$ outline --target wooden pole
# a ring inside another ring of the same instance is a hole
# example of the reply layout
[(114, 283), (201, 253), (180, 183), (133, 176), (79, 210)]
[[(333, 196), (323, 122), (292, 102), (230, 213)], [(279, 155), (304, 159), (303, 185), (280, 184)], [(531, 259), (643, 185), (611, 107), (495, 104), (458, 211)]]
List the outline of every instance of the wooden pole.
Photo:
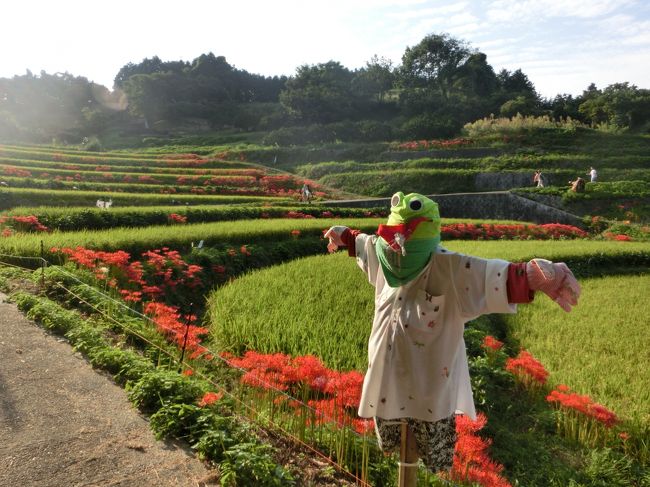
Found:
[(398, 475), (398, 487), (416, 487), (418, 467), (416, 466), (418, 458), (418, 453), (414, 435), (409, 427), (407, 421), (401, 422), (401, 433), (400, 456)]

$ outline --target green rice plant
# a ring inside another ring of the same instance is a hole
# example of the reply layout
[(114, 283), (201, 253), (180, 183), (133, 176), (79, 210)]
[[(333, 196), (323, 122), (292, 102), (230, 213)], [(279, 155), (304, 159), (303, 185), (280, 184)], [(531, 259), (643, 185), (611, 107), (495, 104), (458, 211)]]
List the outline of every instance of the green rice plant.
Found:
[(314, 217), (330, 216), (345, 217), (365, 217), (369, 211), (379, 212), (379, 209), (350, 208), (333, 208), (314, 205), (306, 206), (289, 206), (225, 205), (179, 206), (120, 207), (112, 208), (108, 211), (98, 208), (76, 207), (22, 207), (4, 212), (1, 216), (36, 216), (40, 222), (50, 230), (72, 231), (85, 229), (95, 230), (119, 227), (138, 227), (171, 224), (170, 215), (175, 214), (185, 217), (188, 224), (218, 221), (227, 221), (249, 219), (292, 217), (301, 218), (307, 215)]
[[(234, 183), (230, 184), (203, 186), (200, 182), (195, 185), (179, 185), (174, 182), (167, 184), (151, 184), (112, 182), (59, 181), (48, 179), (7, 177), (3, 178), (13, 188), (50, 189), (82, 191), (96, 191), (111, 195), (115, 193), (172, 194), (182, 197), (187, 194), (194, 194), (198, 190), (199, 194), (229, 194), (236, 195), (240, 193), (244, 195), (251, 194), (255, 196), (266, 196), (266, 190), (260, 186), (255, 186), (255, 181), (252, 177), (250, 181), (251, 185), (244, 186), (237, 184), (236, 176), (228, 176)], [(298, 182), (294, 182), (294, 187)]]
[(468, 191), (475, 191), (475, 171), (458, 169), (425, 170), (421, 169), (406, 169), (397, 171), (368, 171), (327, 175), (319, 180), (320, 184), (359, 194), (378, 196), (389, 196), (405, 188), (410, 188), (410, 191), (426, 194), (437, 193), (448, 193)]
[[(21, 166), (20, 169), (31, 172), (30, 179), (44, 180), (49, 181), (53, 178), (59, 177), (64, 179), (69, 178), (69, 182), (76, 185), (83, 183), (100, 182), (116, 185), (131, 180), (138, 183), (142, 178), (146, 182), (149, 178), (156, 181), (158, 185), (172, 185), (176, 186), (189, 185), (201, 186), (212, 178), (217, 176), (224, 186), (230, 181), (234, 181), (229, 185), (236, 186), (251, 186), (258, 183), (256, 176), (260, 177), (264, 175), (260, 170), (258, 173), (249, 175), (247, 170), (229, 170), (229, 172), (196, 174), (189, 178), (185, 168), (177, 167), (171, 171), (159, 171), (165, 168), (153, 168), (145, 173), (137, 172), (97, 170), (93, 166), (86, 169), (46, 169), (27, 166)], [(5, 177), (6, 182), (16, 178)], [(157, 185), (146, 183), (150, 185)]]
[(504, 316), (513, 338), (543, 362), (550, 373), (550, 382), (567, 384), (574, 390), (592, 397), (614, 411), (636, 422), (650, 425), (650, 388), (650, 372), (646, 364), (650, 362), (650, 351), (646, 345), (650, 337), (650, 316), (647, 311), (647, 299), (650, 294), (650, 273), (636, 276), (615, 276), (581, 279), (582, 293), (579, 305), (567, 314), (548, 299), (537, 299), (528, 306), (521, 306), (517, 314)]
[(55, 256), (48, 251), (52, 248), (70, 247), (75, 249), (77, 246), (108, 251), (124, 250), (133, 254), (156, 248), (167, 247), (183, 251), (189, 251), (192, 244), (203, 240), (205, 245), (220, 244), (240, 245), (263, 240), (290, 241), (294, 239), (293, 230), (299, 230), (303, 236), (321, 236), (323, 231), (335, 224), (343, 224), (373, 232), (384, 219), (328, 219), (293, 219), (245, 220), (169, 226), (154, 226), (143, 228), (118, 228), (110, 230), (42, 233), (38, 234), (19, 234), (9, 237), (0, 238), (0, 252), (17, 256), (39, 256), (42, 242), (48, 258)]
[(113, 207), (122, 206), (200, 205), (211, 204), (263, 203), (268, 202), (280, 203), (295, 201), (288, 198), (283, 198), (263, 196), (209, 195), (199, 195), (185, 194), (181, 195), (145, 193), (127, 193), (91, 191), (73, 191), (50, 189), (10, 188), (0, 188), (0, 210), (23, 206), (27, 207), (42, 206), (63, 207), (68, 206), (88, 206), (94, 208), (98, 199), (112, 198)]
[(319, 357), (328, 367), (340, 370), (363, 370), (367, 360), (367, 343), (374, 306), (372, 286), (365, 284), (362, 272), (354, 272), (355, 261), (342, 254), (311, 257), (296, 260), (278, 267), (265, 269), (237, 280), (215, 292), (209, 300), (209, 321), (215, 346), (238, 355), (249, 349), (262, 353), (284, 352), (293, 356), (311, 354)]
[[(341, 370), (364, 370), (366, 366), (366, 348), (374, 309), (373, 290), (352, 258), (343, 253), (307, 258), (249, 274), (214, 292), (208, 300), (210, 325), (216, 345), (237, 354), (249, 349), (264, 353), (284, 352), (293, 355), (315, 354), (329, 367)], [(599, 274), (606, 266), (632, 264), (649, 265), (650, 246), (646, 244), (589, 241), (451, 241), (444, 244), (448, 249), (487, 258), (501, 258), (516, 262), (541, 257), (556, 261), (565, 261), (580, 274)], [(281, 299), (276, 289), (282, 289)], [(544, 302), (546, 297), (540, 296), (538, 300)]]
[(176, 174), (180, 172), (184, 175), (190, 174), (199, 175), (206, 174), (215, 175), (256, 171), (262, 174), (267, 170), (256, 165), (239, 162), (213, 160), (193, 167), (185, 165), (181, 162), (175, 164), (171, 162), (142, 160), (134, 159), (130, 163), (139, 165), (127, 165), (129, 161), (122, 161), (124, 164), (115, 164), (115, 161), (80, 161), (73, 164), (61, 161), (6, 157), (0, 156), (0, 165), (17, 167), (21, 169), (30, 170), (35, 169), (42, 172), (45, 168), (49, 174), (54, 174), (53, 170), (70, 172), (74, 175), (79, 172), (95, 172), (99, 173), (106, 172), (114, 174), (116, 170), (124, 173), (169, 174)]

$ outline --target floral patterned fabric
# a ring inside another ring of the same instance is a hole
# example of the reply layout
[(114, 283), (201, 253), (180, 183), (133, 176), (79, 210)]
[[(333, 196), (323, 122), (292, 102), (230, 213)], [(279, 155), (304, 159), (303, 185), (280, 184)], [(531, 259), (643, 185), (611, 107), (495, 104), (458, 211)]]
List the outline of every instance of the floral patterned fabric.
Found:
[(425, 465), (431, 472), (448, 471), (452, 468), (453, 463), (454, 449), (457, 437), (455, 427), (456, 421), (455, 414), (435, 422), (430, 422), (409, 418), (404, 418), (397, 420), (386, 420), (379, 418), (375, 418), (375, 428), (380, 448), (385, 452), (399, 452), (401, 440), (401, 422), (406, 421), (409, 427), (414, 434), (419, 455)]

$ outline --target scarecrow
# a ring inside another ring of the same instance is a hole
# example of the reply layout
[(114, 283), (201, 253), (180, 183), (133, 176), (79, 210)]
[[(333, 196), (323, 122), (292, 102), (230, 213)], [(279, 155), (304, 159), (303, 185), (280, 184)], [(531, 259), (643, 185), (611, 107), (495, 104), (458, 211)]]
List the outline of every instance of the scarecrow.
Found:
[(440, 218), (437, 203), (422, 195), (398, 192), (392, 197), (390, 215), (386, 225), (380, 225), (376, 235), (367, 235), (343, 226), (333, 226), (324, 234), (330, 241), (327, 248), (332, 252), (339, 247), (346, 247), (375, 289), (375, 313), (368, 349), (368, 365), (358, 412), (361, 417), (374, 418), (380, 448), (387, 453), (400, 447), (400, 477), (407, 467), (416, 466), (418, 455), (431, 472), (449, 470), (452, 466), (456, 439), (455, 416), (459, 412), (476, 419), (463, 334), (465, 323), (485, 313), (515, 313), (517, 303), (529, 303), (537, 290), (544, 292), (567, 312), (577, 303), (581, 288), (566, 264), (536, 258), (526, 263), (513, 263), (498, 259), (484, 259), (449, 251), (440, 245)]

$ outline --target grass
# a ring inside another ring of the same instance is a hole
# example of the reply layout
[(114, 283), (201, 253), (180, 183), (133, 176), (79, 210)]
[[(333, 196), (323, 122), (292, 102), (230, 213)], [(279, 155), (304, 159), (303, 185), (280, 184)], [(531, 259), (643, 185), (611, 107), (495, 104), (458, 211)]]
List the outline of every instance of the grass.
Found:
[[(312, 257), (249, 274), (216, 291), (209, 300), (211, 324), (215, 339), (220, 346), (238, 352), (249, 349), (270, 353), (280, 351), (293, 354), (314, 353), (332, 368), (364, 370), (366, 365), (366, 346), (373, 314), (373, 290), (353, 260), (345, 252), (333, 255)], [(448, 249), (487, 258), (502, 258), (514, 261), (524, 261), (536, 256), (579, 263), (591, 273), (599, 270), (591, 268), (600, 256), (609, 255), (608, 259), (629, 258), (639, 252), (646, 256), (650, 255), (650, 244), (622, 244), (617, 242), (571, 241), (522, 241), (496, 242), (452, 241), (445, 244)], [(282, 299), (278, 297), (278, 289), (282, 289)]]
[(522, 306), (516, 315), (504, 316), (514, 339), (545, 364), (550, 373), (550, 382), (567, 384), (576, 392), (589, 395), (609, 408), (637, 422), (650, 426), (650, 370), (647, 365), (650, 361), (650, 315), (647, 304), (650, 293), (650, 274), (607, 277), (581, 280), (583, 292), (579, 306), (568, 315), (547, 299), (537, 299), (529, 306)]
[(335, 224), (345, 224), (372, 232), (383, 219), (275, 219), (271, 220), (250, 220), (204, 223), (190, 225), (152, 226), (145, 228), (117, 228), (109, 230), (41, 233), (37, 234), (20, 234), (0, 239), (0, 253), (24, 256), (40, 256), (40, 246), (42, 241), (46, 251), (52, 247), (84, 247), (109, 251), (122, 250), (135, 253), (156, 248), (167, 247), (183, 251), (188, 250), (192, 242), (203, 240), (206, 246), (225, 243), (236, 245), (271, 240), (289, 240), (293, 238), (291, 232), (297, 229), (306, 235), (321, 235), (322, 231)]
[(328, 367), (340, 370), (364, 370), (367, 360), (367, 344), (374, 307), (373, 289), (346, 253), (331, 256), (327, 255), (305, 258), (247, 275), (220, 289), (209, 300), (212, 335), (218, 347), (239, 354), (249, 349), (265, 353), (283, 352), (295, 355), (313, 354), (321, 358)]
[(87, 205), (94, 208), (97, 199), (104, 199), (111, 196), (114, 206), (144, 206), (175, 205), (226, 204), (246, 203), (287, 202), (293, 201), (288, 198), (268, 197), (264, 196), (200, 195), (185, 194), (181, 195), (147, 193), (125, 193), (93, 191), (17, 188), (0, 188), (0, 209), (19, 207), (48, 206), (55, 207)]

